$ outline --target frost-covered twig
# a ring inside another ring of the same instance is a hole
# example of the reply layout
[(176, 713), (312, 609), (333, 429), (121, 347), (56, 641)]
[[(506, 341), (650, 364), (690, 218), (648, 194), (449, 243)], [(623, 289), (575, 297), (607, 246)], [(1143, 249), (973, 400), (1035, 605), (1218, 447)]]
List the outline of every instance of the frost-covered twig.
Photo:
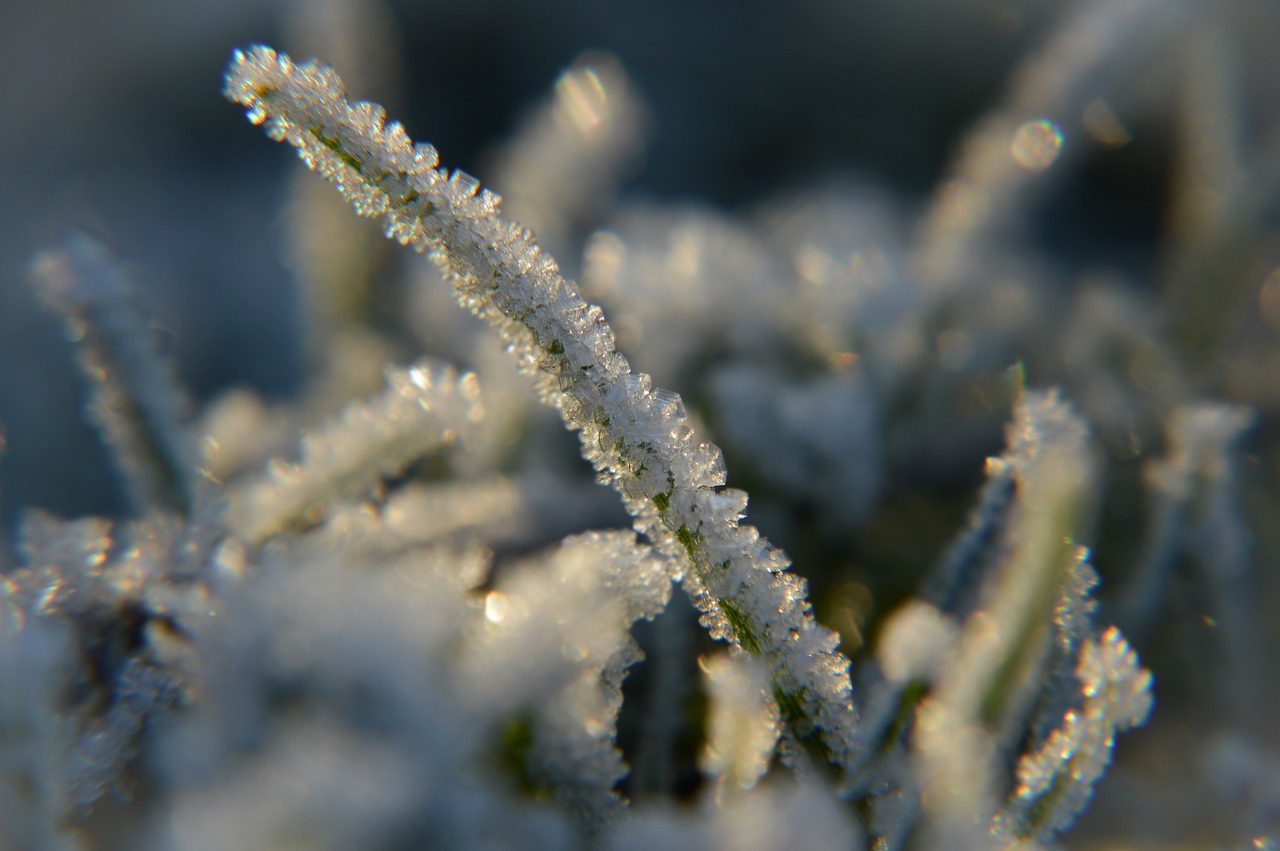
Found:
[(259, 543), (320, 508), (333, 497), (370, 487), (382, 476), (392, 474), (431, 449), (450, 443), (479, 423), (483, 417), (479, 386), (471, 373), (459, 377), (454, 369), (424, 361), (408, 369), (387, 371), (388, 391), (369, 403), (349, 405), (335, 422), (303, 437), (301, 462), (295, 465), (279, 459), (272, 461), (263, 476), (232, 491), (227, 518), (228, 526), (250, 542)]
[(633, 374), (599, 308), (588, 304), (524, 230), (497, 215), (498, 198), (467, 174), (439, 169), (435, 148), (413, 144), (399, 123), (385, 124), (382, 108), (368, 103), (348, 104), (340, 78), (328, 67), (316, 64), (295, 65), (288, 57), (261, 46), (235, 55), (227, 76), (225, 95), (247, 107), (251, 121), (266, 124), (268, 136), (291, 143), (306, 163), (335, 184), (362, 215), (384, 217), (389, 236), (431, 255), (454, 282), (460, 301), (499, 330), (525, 369), (535, 375), (542, 398), (561, 413), (569, 427), (578, 431), (586, 456), (623, 497), (638, 529), (668, 553), (685, 552), (695, 569), (685, 578), (714, 636), (729, 639), (766, 661), (773, 675), (775, 696), (792, 731), (814, 754), (840, 768), (852, 755), (855, 720), (847, 659), (836, 650), (839, 636), (814, 621), (803, 581), (786, 572), (788, 557), (740, 522), (747, 496), (738, 490), (721, 490), (726, 474), (719, 449), (696, 438), (678, 394), (652, 389), (647, 375)]

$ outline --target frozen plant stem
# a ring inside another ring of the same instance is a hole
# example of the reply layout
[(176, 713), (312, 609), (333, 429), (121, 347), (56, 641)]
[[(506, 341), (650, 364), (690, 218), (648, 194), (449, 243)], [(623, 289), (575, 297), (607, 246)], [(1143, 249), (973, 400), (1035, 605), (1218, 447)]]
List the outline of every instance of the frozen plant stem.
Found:
[(792, 734), (814, 757), (843, 771), (852, 761), (855, 724), (848, 660), (837, 651), (838, 636), (814, 621), (804, 582), (786, 571), (790, 560), (752, 527), (739, 524), (748, 500), (744, 492), (723, 488), (726, 473), (719, 448), (696, 438), (678, 394), (652, 389), (648, 375), (632, 373), (628, 361), (614, 349), (614, 334), (597, 306), (587, 304), (522, 227), (498, 217), (499, 198), (466, 173), (438, 168), (438, 155), (431, 145), (413, 144), (399, 122), (386, 123), (382, 107), (364, 102), (349, 104), (340, 78), (329, 67), (312, 62), (300, 66), (266, 46), (235, 53), (226, 78), (225, 96), (246, 106), (249, 120), (264, 125), (270, 138), (291, 143), (308, 166), (333, 183), (362, 216), (383, 217), (388, 236), (431, 256), (455, 285), (460, 302), (495, 327), (536, 383), (543, 400), (558, 410), (569, 428), (578, 431), (585, 457), (622, 496), (636, 528), (664, 552), (686, 555), (693, 570), (683, 578), (713, 636), (729, 640), (766, 662), (782, 717)]

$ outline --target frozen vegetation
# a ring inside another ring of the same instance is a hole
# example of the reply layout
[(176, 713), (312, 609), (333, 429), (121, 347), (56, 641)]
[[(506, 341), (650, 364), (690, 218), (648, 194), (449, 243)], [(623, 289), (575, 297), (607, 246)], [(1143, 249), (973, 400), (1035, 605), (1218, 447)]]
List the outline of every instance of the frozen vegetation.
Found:
[[(84, 414), (110, 452), (119, 484), (115, 515), (68, 517), (26, 506), (0, 534), (0, 849), (973, 849), (1271, 849), (1280, 838), (1280, 727), (1272, 718), (1280, 640), (1265, 613), (1277, 595), (1275, 384), (1280, 375), (1280, 254), (1275, 237), (1280, 109), (1248, 106), (1269, 95), (1247, 31), (1280, 23), (1263, 3), (1104, 0), (1060, 4), (918, 210), (882, 186), (834, 177), (755, 200), (753, 212), (625, 196), (655, 118), (624, 63), (607, 51), (581, 53), (489, 158), (483, 183), (347, 86), (395, 78), (394, 32), (383, 6), (354, 0), (292, 6), (296, 38), (322, 47), (319, 61), (243, 43), (226, 65), (222, 94), (301, 159), (274, 229), (297, 279), (298, 351), (306, 378), (286, 397), (237, 386), (198, 399), (177, 376), (161, 325), (111, 241), (74, 229), (30, 251), (26, 287), (59, 323), (79, 371)], [(1175, 152), (1159, 263), (1062, 262), (1033, 236), (1055, 184), (1156, 128)], [(1148, 120), (1142, 68), (1160, 55), (1177, 122)]]

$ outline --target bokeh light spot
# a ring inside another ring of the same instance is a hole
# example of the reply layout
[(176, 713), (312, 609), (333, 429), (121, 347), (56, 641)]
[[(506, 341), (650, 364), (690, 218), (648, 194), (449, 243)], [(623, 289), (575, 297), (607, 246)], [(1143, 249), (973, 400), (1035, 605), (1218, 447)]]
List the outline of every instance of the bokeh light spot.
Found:
[(1063, 134), (1056, 124), (1043, 118), (1023, 123), (1015, 133), (1011, 148), (1012, 155), (1017, 163), (1028, 170), (1037, 171), (1046, 170), (1057, 158), (1063, 145)]

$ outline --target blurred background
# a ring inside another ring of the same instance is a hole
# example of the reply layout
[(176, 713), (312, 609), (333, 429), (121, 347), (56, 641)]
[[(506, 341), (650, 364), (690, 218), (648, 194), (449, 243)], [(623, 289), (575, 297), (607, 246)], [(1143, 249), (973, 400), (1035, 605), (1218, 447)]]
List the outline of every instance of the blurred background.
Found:
[[(268, 394), (287, 394), (301, 378), (293, 284), (281, 247), (279, 217), (290, 177), (286, 153), (260, 139), (221, 96), (221, 78), (232, 48), (257, 41), (283, 46), (306, 40), (307, 2), (120, 0), (110, 3), (54, 1), (6, 4), (0, 40), (0, 167), (5, 191), (0, 204), (0, 412), (9, 450), (0, 473), (6, 524), (18, 506), (39, 505), (70, 515), (118, 510), (103, 453), (79, 413), (82, 398), (55, 321), (37, 308), (24, 282), (33, 253), (54, 245), (66, 228), (85, 228), (137, 267), (137, 281), (168, 330), (183, 380), (201, 397), (245, 381)], [(1065, 5), (1051, 0), (935, 0), (856, 4), (802, 0), (786, 10), (759, 2), (511, 3), (479, 2), (391, 2), (371, 7), (372, 27), (386, 29), (386, 78), (352, 94), (380, 100), (419, 138), (432, 140), (449, 162), (484, 177), (483, 158), (582, 49), (612, 50), (632, 76), (652, 115), (644, 167), (625, 187), (626, 194), (665, 200), (694, 199), (732, 209), (760, 201), (781, 188), (847, 175), (887, 188), (907, 207), (922, 205), (954, 151), (958, 136), (995, 102), (1015, 62), (1046, 36)], [(1056, 187), (1036, 232), (1049, 249), (1118, 256), (1139, 267), (1155, 259), (1168, 174), (1176, 63), (1157, 52), (1128, 83), (1141, 89), (1125, 119), (1134, 143), (1083, 164), (1068, 187)], [(1278, 78), (1260, 67), (1248, 77), (1251, 100), (1271, 105)], [(1276, 28), (1266, 19), (1237, 27), (1244, 49)], [(1271, 56), (1261, 45), (1248, 58), (1260, 64)]]

